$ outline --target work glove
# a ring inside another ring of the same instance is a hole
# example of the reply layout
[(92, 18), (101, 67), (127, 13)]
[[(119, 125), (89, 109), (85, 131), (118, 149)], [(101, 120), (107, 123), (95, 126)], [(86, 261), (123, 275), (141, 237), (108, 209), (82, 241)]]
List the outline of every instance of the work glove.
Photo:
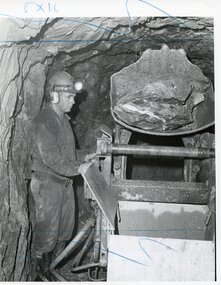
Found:
[(90, 153), (92, 154), (87, 154), (84, 159), (84, 162), (87, 162), (85, 163), (90, 162), (94, 162), (96, 157), (96, 153)]

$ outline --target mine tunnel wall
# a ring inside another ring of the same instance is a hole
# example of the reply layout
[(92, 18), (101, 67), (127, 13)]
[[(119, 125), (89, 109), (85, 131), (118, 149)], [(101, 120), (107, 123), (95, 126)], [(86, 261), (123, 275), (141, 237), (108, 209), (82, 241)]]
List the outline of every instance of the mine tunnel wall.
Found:
[[(0, 189), (1, 193), (0, 208), (0, 281), (21, 281), (32, 280), (33, 276), (32, 267), (33, 263), (31, 247), (32, 231), (29, 216), (27, 182), (24, 177), (28, 164), (27, 158), (29, 150), (28, 139), (28, 131), (31, 119), (36, 115), (43, 105), (45, 75), (54, 70), (59, 70), (64, 68), (71, 73), (78, 72), (87, 84), (87, 101), (82, 101), (74, 120), (74, 124), (79, 144), (82, 148), (89, 146), (91, 142), (95, 142), (96, 134), (95, 130), (102, 122), (112, 127), (114, 126), (109, 109), (109, 78), (115, 72), (137, 60), (144, 50), (148, 48), (158, 49), (166, 42), (170, 48), (184, 48), (191, 62), (197, 64), (212, 81), (213, 79), (213, 23), (212, 19), (185, 18), (186, 26), (180, 27), (178, 22), (166, 18), (134, 19), (133, 28), (129, 35), (129, 42), (123, 41), (124, 37), (114, 31), (128, 32), (128, 21), (124, 18), (116, 20), (97, 18), (92, 21), (99, 26), (104, 25), (112, 27), (112, 31), (103, 32), (102, 28), (95, 31), (88, 27), (75, 22), (71, 25), (62, 19), (49, 20), (33, 23), (33, 29), (28, 26), (30, 19), (23, 21), (19, 19), (17, 23), (8, 19), (4, 34), (15, 41), (12, 45), (2, 45), (0, 51), (0, 84), (1, 88), (0, 101), (1, 105), (0, 120)], [(52, 38), (62, 40), (55, 45), (40, 41)], [(65, 43), (61, 41), (76, 38), (84, 39), (85, 41)], [(111, 42), (111, 39), (120, 41)]]

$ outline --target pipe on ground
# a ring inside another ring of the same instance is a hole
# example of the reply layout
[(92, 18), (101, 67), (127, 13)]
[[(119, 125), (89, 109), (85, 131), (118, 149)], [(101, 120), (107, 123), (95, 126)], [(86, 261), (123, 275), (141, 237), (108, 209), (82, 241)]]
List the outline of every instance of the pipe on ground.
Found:
[(77, 267), (77, 265), (78, 267), (84, 254), (86, 252), (90, 245), (93, 239), (95, 231), (95, 229), (92, 229), (92, 230), (89, 235), (83, 247), (78, 254), (73, 263), (73, 265)]
[(106, 267), (106, 266), (100, 263), (91, 263), (89, 264), (88, 264), (76, 267), (71, 270), (73, 272), (75, 272), (83, 270), (94, 267)]
[(95, 223), (95, 220), (93, 219), (89, 219), (81, 230), (75, 237), (68, 245), (52, 262), (50, 266), (50, 270), (53, 275), (60, 281), (65, 281), (65, 279), (57, 272), (56, 272), (55, 268), (64, 258), (68, 256), (69, 253), (77, 247), (88, 234), (88, 233)]

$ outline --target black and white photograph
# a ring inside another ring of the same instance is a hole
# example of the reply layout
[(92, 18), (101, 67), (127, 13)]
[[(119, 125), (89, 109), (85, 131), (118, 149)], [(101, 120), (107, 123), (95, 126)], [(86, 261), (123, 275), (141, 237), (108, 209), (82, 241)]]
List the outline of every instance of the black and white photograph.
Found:
[[(24, 1), (23, 8), (28, 17), (15, 17), (0, 11), (0, 201), (0, 281), (77, 282), (114, 282), (189, 281), (217, 281), (217, 253), (216, 172), (215, 137), (215, 57), (214, 16), (183, 16), (171, 14), (158, 6), (161, 15), (146, 16), (132, 16), (128, 1), (124, 1), (126, 14), (122, 17), (118, 16), (45, 17), (41, 14), (48, 9), (58, 11), (60, 3), (45, 1)], [(156, 6), (156, 1), (142, 1), (144, 9), (149, 3)], [(38, 12), (39, 17), (30, 17), (29, 12)]]

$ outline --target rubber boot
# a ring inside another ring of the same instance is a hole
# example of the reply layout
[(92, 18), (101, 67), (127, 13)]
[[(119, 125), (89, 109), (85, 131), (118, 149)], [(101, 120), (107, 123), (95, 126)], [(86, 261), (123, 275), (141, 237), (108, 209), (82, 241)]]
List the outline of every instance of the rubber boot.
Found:
[(50, 272), (49, 267), (51, 263), (51, 254), (50, 252), (48, 253), (42, 253), (42, 254), (40, 257), (38, 254), (37, 259), (37, 276), (36, 281), (52, 281), (51, 273)]

